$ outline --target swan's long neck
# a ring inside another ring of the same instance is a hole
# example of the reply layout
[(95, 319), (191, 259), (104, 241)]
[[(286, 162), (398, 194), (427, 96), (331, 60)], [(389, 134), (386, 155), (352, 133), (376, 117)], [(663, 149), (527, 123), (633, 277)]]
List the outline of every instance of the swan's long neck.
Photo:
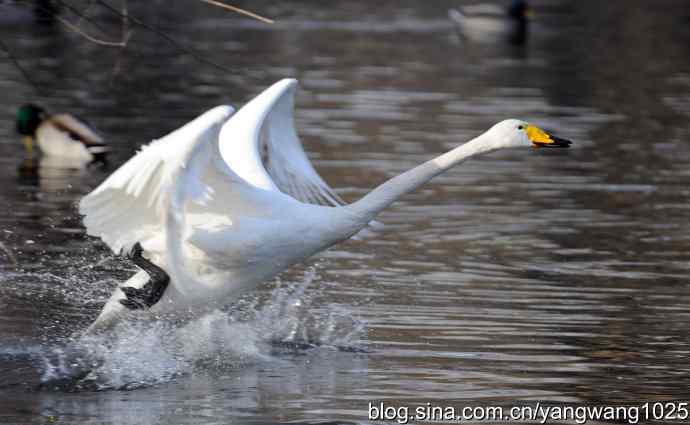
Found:
[(349, 206), (355, 211), (365, 216), (369, 219), (373, 219), (376, 215), (400, 197), (416, 189), (436, 176), (461, 163), (471, 157), (496, 150), (500, 148), (499, 144), (485, 132), (480, 136), (450, 151), (424, 163), (412, 169), (389, 180), (377, 187), (361, 199)]

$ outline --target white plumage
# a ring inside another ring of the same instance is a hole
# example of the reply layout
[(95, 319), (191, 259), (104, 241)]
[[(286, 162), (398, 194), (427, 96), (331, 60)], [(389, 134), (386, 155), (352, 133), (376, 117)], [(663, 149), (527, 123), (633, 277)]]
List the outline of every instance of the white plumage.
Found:
[[(357, 202), (347, 206), (313, 169), (297, 137), (293, 122), (295, 80), (285, 78), (263, 92), (235, 114), (230, 106), (216, 107), (177, 130), (145, 147), (81, 201), (80, 208), (88, 234), (100, 237), (114, 252), (127, 251), (138, 241), (150, 260), (166, 270), (172, 280), (161, 300), (151, 308), (151, 312), (207, 311), (273, 277), (291, 265), (359, 232), (384, 208), (396, 199), (470, 156), (504, 147), (532, 145), (525, 123), (515, 120), (503, 121), (478, 138), (385, 183)], [(91, 329), (99, 329), (112, 323), (127, 311), (119, 302), (126, 297), (118, 288)], [(139, 272), (124, 285), (139, 288), (148, 280), (145, 272)], [(539, 144), (557, 144), (544, 138)]]

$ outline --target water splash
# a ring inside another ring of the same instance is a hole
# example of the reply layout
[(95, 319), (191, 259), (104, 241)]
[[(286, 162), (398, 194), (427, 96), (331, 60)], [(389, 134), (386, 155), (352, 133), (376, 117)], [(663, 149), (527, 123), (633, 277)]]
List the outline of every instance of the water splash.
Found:
[(123, 322), (108, 333), (75, 338), (67, 344), (54, 348), (42, 356), (42, 384), (44, 388), (74, 391), (85, 390), (131, 389), (163, 383), (189, 373), (208, 373), (241, 367), (245, 364), (271, 361), (287, 350), (311, 348), (354, 350), (366, 336), (365, 323), (352, 317), (352, 312), (343, 307), (318, 305), (321, 290), (310, 287), (317, 273), (309, 268), (300, 281), (279, 283), (265, 300), (257, 295), (243, 298), (228, 311), (215, 311), (183, 325), (164, 321), (153, 321), (142, 318)]
[(318, 289), (307, 290), (316, 277), (316, 271), (311, 267), (305, 273), (302, 281), (280, 284), (271, 292), (270, 299), (261, 307), (253, 306), (249, 311), (256, 312), (250, 319), (264, 340), (274, 343), (291, 344), (298, 346), (318, 346), (339, 349), (350, 349), (357, 345), (358, 338), (365, 335), (365, 323), (357, 318), (353, 317), (353, 313), (350, 309), (334, 304), (323, 305), (319, 304), (319, 299), (322, 292)]

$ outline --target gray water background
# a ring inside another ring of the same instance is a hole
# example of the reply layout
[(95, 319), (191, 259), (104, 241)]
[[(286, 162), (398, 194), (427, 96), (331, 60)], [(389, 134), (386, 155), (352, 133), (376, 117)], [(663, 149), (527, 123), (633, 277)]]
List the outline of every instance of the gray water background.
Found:
[[(198, 424), (366, 421), (368, 401), (396, 405), (467, 406), (530, 403), (636, 404), (657, 400), (687, 401), (690, 397), (690, 226), (690, 3), (683, 1), (534, 1), (535, 15), (528, 45), (463, 43), (445, 13), (457, 1), (288, 2), (261, 0), (243, 4), (278, 21), (269, 27), (197, 2), (148, 2), (131, 10), (228, 71), (203, 64), (141, 27), (124, 52), (93, 45), (61, 27), (36, 27), (18, 10), (4, 13), (0, 34), (40, 89), (37, 93), (7, 59), (0, 60), (0, 241), (10, 252), (0, 252), (0, 423), (139, 424)], [(503, 118), (517, 117), (542, 125), (576, 142), (570, 151), (504, 151), (463, 164), (395, 204), (380, 217), (386, 228), (362, 240), (346, 242), (287, 272), (226, 312), (217, 312), (181, 330), (137, 325), (91, 347), (103, 357), (97, 389), (74, 392), (35, 390), (47, 366), (92, 321), (114, 287), (134, 272), (133, 266), (112, 255), (99, 241), (86, 237), (74, 204), (144, 144), (221, 102), (239, 106), (283, 76), (299, 78), (296, 123), (305, 147), (322, 176), (347, 200), (355, 200), (377, 184), (471, 138)], [(110, 169), (65, 170), (46, 164), (27, 164), (13, 121), (17, 106), (29, 100), (89, 118), (113, 146)], [(115, 39), (119, 29), (117, 18), (94, 8), (95, 17)]]

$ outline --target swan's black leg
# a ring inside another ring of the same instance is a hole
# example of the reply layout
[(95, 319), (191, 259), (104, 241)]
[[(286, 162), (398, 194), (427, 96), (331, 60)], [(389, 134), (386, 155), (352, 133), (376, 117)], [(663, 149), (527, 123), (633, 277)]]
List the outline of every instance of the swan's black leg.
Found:
[(165, 271), (142, 256), (143, 249), (139, 243), (137, 242), (127, 256), (132, 261), (149, 275), (149, 281), (140, 289), (129, 287), (120, 287), (126, 296), (126, 299), (120, 300), (120, 303), (129, 309), (142, 309), (149, 308), (156, 304), (162, 297), (169, 283), (170, 279), (168, 275)]

